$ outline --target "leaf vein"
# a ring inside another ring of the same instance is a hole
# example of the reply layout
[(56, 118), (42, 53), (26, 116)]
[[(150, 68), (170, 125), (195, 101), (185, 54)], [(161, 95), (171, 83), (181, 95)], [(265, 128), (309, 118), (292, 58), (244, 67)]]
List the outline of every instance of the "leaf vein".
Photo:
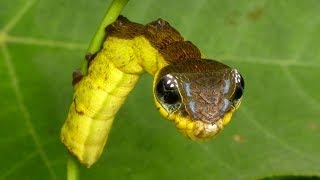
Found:
[(31, 7), (35, 4), (36, 0), (28, 0), (24, 6), (15, 14), (16, 15), (12, 17), (4, 27), (2, 30), (3, 32), (7, 32), (9, 31), (16, 26), (16, 25), (20, 20), (28, 11)]
[(42, 159), (47, 167), (52, 178), (52, 179), (56, 179), (56, 175), (51, 165), (46, 153), (43, 148), (41, 143), (36, 132), (33, 124), (30, 118), (30, 114), (27, 109), (23, 99), (23, 96), (20, 89), (17, 75), (16, 74), (14, 66), (12, 63), (9, 51), (5, 45), (1, 45), (1, 49), (4, 56), (4, 61), (6, 68), (7, 68), (13, 90), (17, 101), (18, 107), (24, 118), (26, 122), (27, 127), (32, 138), (37, 148)]
[(69, 42), (52, 40), (48, 39), (42, 39), (31, 37), (23, 37), (9, 36), (6, 38), (7, 42), (14, 43), (22, 44), (35, 45), (42, 46), (53, 47), (64, 48), (72, 50), (85, 50), (87, 46), (86, 44), (80, 43)]

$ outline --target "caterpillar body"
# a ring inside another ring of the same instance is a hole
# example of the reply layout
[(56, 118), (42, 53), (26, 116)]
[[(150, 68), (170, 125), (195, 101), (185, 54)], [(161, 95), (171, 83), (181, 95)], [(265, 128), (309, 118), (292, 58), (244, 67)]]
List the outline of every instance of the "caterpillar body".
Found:
[(189, 41), (185, 41), (181, 35), (164, 20), (160, 19), (145, 25), (132, 22), (120, 15), (116, 22), (106, 27), (106, 36), (101, 50), (93, 55), (87, 56), (89, 63), (87, 75), (74, 74), (74, 91), (73, 100), (66, 120), (61, 131), (61, 140), (72, 154), (78, 158), (81, 163), (88, 167), (94, 164), (99, 158), (105, 146), (115, 115), (138, 80), (141, 74), (146, 72), (154, 76), (153, 90), (156, 107), (164, 117), (175, 122), (176, 126), (181, 133), (193, 140), (207, 140), (217, 135), (229, 122), (234, 111), (239, 107), (244, 89), (244, 80), (238, 71), (214, 60), (203, 59), (198, 48)]

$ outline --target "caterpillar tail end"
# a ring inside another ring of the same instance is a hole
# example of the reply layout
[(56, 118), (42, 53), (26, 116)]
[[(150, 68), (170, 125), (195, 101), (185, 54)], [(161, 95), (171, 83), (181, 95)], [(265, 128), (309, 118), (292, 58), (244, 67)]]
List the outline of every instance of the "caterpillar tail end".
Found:
[(87, 158), (84, 154), (84, 148), (79, 141), (77, 137), (80, 132), (75, 131), (74, 129), (70, 128), (70, 121), (67, 119), (61, 130), (60, 138), (62, 143), (63, 143), (69, 152), (71, 154), (77, 158), (81, 164), (82, 164), (88, 168), (89, 168), (97, 161), (95, 160), (99, 158), (97, 157), (93, 157), (89, 158), (87, 155)]
[[(96, 121), (91, 118), (77, 114), (72, 104), (67, 118), (61, 130), (61, 135), (60, 137), (63, 144), (67, 147), (68, 151), (78, 159), (80, 163), (89, 168), (98, 160), (104, 148), (110, 129), (109, 127), (112, 125), (113, 119), (109, 119), (108, 121)], [(97, 133), (89, 133), (93, 131)]]

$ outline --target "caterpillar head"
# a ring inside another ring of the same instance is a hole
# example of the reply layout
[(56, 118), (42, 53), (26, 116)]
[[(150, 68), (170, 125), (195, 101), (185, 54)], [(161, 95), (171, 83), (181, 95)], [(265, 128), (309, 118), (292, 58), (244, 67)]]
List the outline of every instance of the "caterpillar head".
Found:
[(169, 65), (160, 70), (155, 76), (154, 83), (154, 97), (157, 108), (164, 117), (174, 121), (179, 131), (191, 139), (196, 140), (207, 140), (218, 134), (229, 122), (234, 112), (240, 105), (243, 93), (244, 93), (244, 82), (243, 78), (238, 71), (216, 61), (208, 60), (189, 60), (173, 65)]

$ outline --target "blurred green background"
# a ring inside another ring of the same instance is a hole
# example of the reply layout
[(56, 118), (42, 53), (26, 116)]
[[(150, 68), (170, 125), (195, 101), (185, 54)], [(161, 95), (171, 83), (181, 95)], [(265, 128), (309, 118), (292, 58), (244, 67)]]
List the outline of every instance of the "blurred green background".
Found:
[[(219, 60), (239, 70), (245, 78), (246, 86), (245, 93), (241, 108), (236, 112), (231, 122), (217, 138), (209, 142), (203, 143), (193, 142), (185, 138), (177, 132), (173, 123), (166, 120), (159, 115), (153, 104), (152, 91), (152, 77), (144, 75), (117, 116), (104, 152), (100, 160), (91, 169), (81, 168), (81, 179), (258, 179), (266, 177), (286, 175), (303, 176), (320, 176), (320, 121), (320, 87), (319, 83), (320, 71), (320, 4), (318, 0), (259, 0), (255, 1), (243, 0), (183, 0), (178, 1), (164, 0), (130, 0), (122, 14), (133, 21), (145, 24), (160, 17), (168, 21), (187, 39), (197, 45), (208, 58)], [(66, 161), (68, 154), (59, 139), (60, 129), (66, 117), (72, 98), (71, 73), (81, 66), (85, 51), (111, 0), (102, 1), (68, 0), (1, 0), (0, 5), (0, 116), (1, 123), (0, 134), (0, 179), (66, 179)]]

